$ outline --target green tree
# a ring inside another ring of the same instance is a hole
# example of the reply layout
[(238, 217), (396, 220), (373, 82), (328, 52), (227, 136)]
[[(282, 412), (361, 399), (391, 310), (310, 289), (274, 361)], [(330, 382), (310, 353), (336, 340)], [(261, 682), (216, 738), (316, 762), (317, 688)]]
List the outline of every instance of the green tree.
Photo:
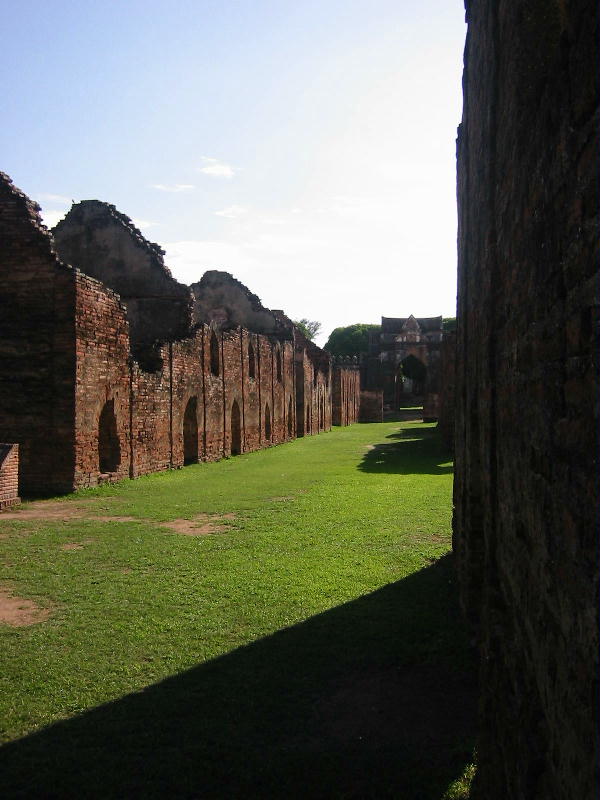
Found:
[(457, 322), (456, 317), (448, 317), (443, 319), (442, 324), (442, 328), (444, 333), (448, 332), (455, 331)]
[(293, 321), (295, 326), (299, 328), (306, 338), (312, 341), (319, 332), (321, 328), (321, 323), (317, 321), (312, 321), (304, 318), (297, 321)]
[(330, 335), (325, 347), (332, 355), (341, 356), (352, 356), (361, 353), (368, 353), (369, 332), (374, 331), (379, 332), (381, 329), (381, 325), (357, 323), (349, 326), (335, 328)]

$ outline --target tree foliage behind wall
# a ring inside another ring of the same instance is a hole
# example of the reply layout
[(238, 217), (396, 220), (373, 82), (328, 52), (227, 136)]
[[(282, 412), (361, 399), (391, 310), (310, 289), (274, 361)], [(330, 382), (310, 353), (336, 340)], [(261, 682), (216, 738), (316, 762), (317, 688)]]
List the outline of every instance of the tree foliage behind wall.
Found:
[(382, 326), (375, 324), (368, 324), (358, 323), (349, 326), (339, 327), (333, 330), (324, 348), (334, 356), (352, 356), (361, 353), (367, 353), (369, 348), (369, 332), (374, 331), (380, 332)]
[(293, 320), (294, 324), (299, 328), (306, 338), (312, 341), (320, 331), (321, 327), (321, 323), (317, 321), (313, 321), (303, 318), (300, 320)]

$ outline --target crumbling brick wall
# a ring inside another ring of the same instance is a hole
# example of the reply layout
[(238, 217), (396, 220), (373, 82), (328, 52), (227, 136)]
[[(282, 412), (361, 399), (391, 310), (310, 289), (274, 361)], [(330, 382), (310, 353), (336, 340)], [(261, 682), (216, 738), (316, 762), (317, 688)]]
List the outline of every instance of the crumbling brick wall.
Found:
[(357, 359), (354, 364), (348, 363), (336, 363), (333, 368), (332, 411), (332, 421), (334, 425), (345, 426), (358, 422), (360, 403), (360, 372)]
[(58, 223), (52, 231), (58, 256), (65, 262), (77, 266), (87, 275), (96, 278), (119, 295), (126, 308), (130, 331), (131, 349), (137, 360), (152, 363), (155, 343), (184, 337), (190, 334), (192, 303), (192, 295), (190, 289), (174, 280), (163, 259), (164, 253), (158, 245), (148, 242), (128, 217), (121, 213), (112, 205), (96, 200), (88, 200), (73, 205), (66, 217)]
[[(202, 321), (197, 307), (195, 327), (190, 328), (191, 292), (173, 280), (163, 262), (160, 248), (147, 242), (127, 218), (110, 205), (91, 200), (78, 204), (56, 230), (62, 251), (70, 258), (80, 258), (92, 275), (60, 262), (52, 249), (52, 239), (40, 221), (38, 209), (3, 176), (0, 180), (0, 224), (6, 245), (1, 261), (3, 313), (0, 317), (2, 367), (8, 369), (0, 383), (0, 430), (5, 441), (20, 443), (22, 456), (22, 486), (26, 493), (71, 490), (205, 460), (217, 459), (288, 441), (296, 436), (298, 425), (294, 325), (282, 312), (270, 312), (241, 284), (226, 273), (210, 272), (210, 293), (201, 307), (209, 320)], [(310, 343), (305, 343), (307, 371), (300, 388), (310, 381), (310, 430), (314, 433), (331, 428), (331, 372), (329, 355)], [(235, 317), (263, 328), (262, 334), (234, 323)], [(193, 299), (201, 302), (200, 281)], [(117, 287), (126, 292), (125, 301), (116, 291)]]
[[(106, 479), (117, 480), (130, 475), (130, 409), (129, 334), (126, 312), (118, 296), (97, 280), (77, 271), (76, 277), (75, 326), (76, 350), (75, 374), (74, 487), (97, 485), (99, 474), (106, 474)], [(111, 419), (114, 419), (116, 438), (113, 444), (119, 450), (102, 466), (99, 442), (105, 433), (111, 438)]]
[(359, 419), (360, 422), (383, 422), (383, 411), (384, 395), (383, 390), (377, 390), (367, 391), (365, 390), (360, 392)]
[(12, 444), (0, 443), (0, 510), (19, 504), (20, 500), (18, 486), (19, 444)]
[(587, 0), (570, 3), (479, 0), (467, 3), (468, 31), (465, 55), (464, 112), (458, 140), (459, 258), (456, 407), (456, 460), (454, 542), (464, 607), (477, 629), (481, 654), (479, 765), (473, 796), (487, 800), (590, 800), (597, 795), (597, 737), (595, 721), (598, 641), (598, 481), (597, 477), (598, 273), (598, 5)]
[(21, 471), (20, 494), (34, 494), (69, 491), (73, 490), (75, 367), (75, 271), (57, 259), (50, 237), (39, 216), (39, 207), (13, 186), (7, 175), (0, 173), (0, 361), (2, 372), (0, 383), (0, 441), (18, 443)]

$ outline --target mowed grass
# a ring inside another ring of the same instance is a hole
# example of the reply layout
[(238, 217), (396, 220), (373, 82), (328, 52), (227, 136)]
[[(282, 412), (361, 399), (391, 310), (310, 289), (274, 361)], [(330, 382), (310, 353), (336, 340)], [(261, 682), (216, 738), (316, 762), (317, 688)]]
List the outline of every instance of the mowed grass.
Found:
[[(0, 520), (0, 585), (53, 610), (49, 620), (21, 629), (1, 625), (0, 715), (4, 745), (0, 753), (4, 797), (349, 797), (439, 798), (464, 769), (473, 745), (474, 669), (457, 608), (450, 555), (452, 468), (432, 426), (406, 422), (357, 425), (213, 464), (204, 464), (86, 491), (64, 499), (65, 519)], [(220, 532), (189, 537), (160, 524), (204, 514), (222, 516)], [(68, 514), (78, 505), (86, 509), (84, 518)]]

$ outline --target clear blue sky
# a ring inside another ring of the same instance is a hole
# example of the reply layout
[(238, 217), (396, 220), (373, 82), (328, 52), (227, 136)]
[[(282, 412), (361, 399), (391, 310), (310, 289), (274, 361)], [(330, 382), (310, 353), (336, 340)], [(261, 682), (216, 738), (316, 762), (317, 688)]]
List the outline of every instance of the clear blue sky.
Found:
[(206, 268), (228, 269), (272, 308), (282, 308), (291, 316), (321, 320), (326, 335), (335, 325), (379, 321), (380, 316), (454, 314), (456, 283), (455, 138), (461, 112), (461, 70), (465, 29), (463, 3), (449, 0), (240, 0), (190, 0), (38, 1), (4, 4), (0, 81), (4, 105), (0, 165), (26, 193), (38, 200), (50, 226), (67, 211), (71, 200), (96, 198), (110, 202), (137, 221), (146, 236), (167, 249), (166, 261), (180, 281), (196, 281)]

